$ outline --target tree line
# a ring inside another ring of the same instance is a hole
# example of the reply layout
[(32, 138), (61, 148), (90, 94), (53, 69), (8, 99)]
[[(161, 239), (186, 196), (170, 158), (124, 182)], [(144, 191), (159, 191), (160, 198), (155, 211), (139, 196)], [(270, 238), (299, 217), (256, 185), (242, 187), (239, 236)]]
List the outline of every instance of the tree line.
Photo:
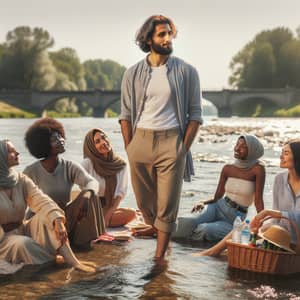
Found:
[[(289, 28), (283, 27), (279, 27), (271, 30), (264, 30), (260, 32), (237, 53), (232, 59), (230, 63), (231, 75), (229, 79), (229, 84), (234, 88), (240, 89), (245, 88), (300, 88), (300, 26), (294, 34)], [(261, 99), (253, 99), (250, 106), (242, 107), (238, 107), (239, 115), (252, 116), (275, 116), (284, 117), (289, 116), (296, 117), (300, 116), (300, 99), (297, 100), (286, 109), (280, 109), (272, 104), (266, 102)]]
[[(0, 43), (0, 89), (77, 90), (83, 90), (92, 88), (107, 89), (120, 89), (121, 82), (125, 67), (111, 60), (94, 59), (81, 62), (75, 50), (67, 47), (56, 51), (50, 51), (54, 44), (54, 38), (43, 28), (31, 28), (27, 26), (21, 26), (7, 33), (5, 42)], [(229, 78), (229, 83), (232, 88), (282, 88), (289, 87), (300, 88), (300, 26), (294, 34), (289, 28), (279, 27), (271, 30), (264, 30), (259, 33), (239, 51), (233, 57), (230, 63), (231, 74)], [(90, 115), (93, 111), (84, 103), (77, 103), (75, 99), (63, 99), (54, 104), (53, 111), (77, 113), (84, 115)], [(114, 107), (118, 111), (118, 104)]]
[(290, 29), (283, 27), (279, 27), (272, 30), (265, 30), (259, 33), (234, 56), (230, 64), (231, 71), (231, 75), (229, 79), (229, 83), (232, 87), (239, 88), (282, 88), (289, 87), (300, 88), (300, 26), (296, 31), (296, 36)]
[[(75, 49), (66, 47), (56, 51), (49, 51), (54, 45), (54, 38), (50, 35), (48, 31), (42, 28), (31, 28), (27, 26), (20, 26), (7, 33), (5, 41), (0, 44), (0, 89), (26, 89), (49, 90), (83, 90), (96, 88), (101, 89), (120, 89), (121, 82), (125, 67), (111, 60), (104, 60), (100, 59), (88, 60), (81, 63)], [(52, 108), (54, 111), (76, 113), (83, 115), (90, 115), (92, 112), (85, 103), (76, 103), (76, 99), (62, 99), (56, 102)]]

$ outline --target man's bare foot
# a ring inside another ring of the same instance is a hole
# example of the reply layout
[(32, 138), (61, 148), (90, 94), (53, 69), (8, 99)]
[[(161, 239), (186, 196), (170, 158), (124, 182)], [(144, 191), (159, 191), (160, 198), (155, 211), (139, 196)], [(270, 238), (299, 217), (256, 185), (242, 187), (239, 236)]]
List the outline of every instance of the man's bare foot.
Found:
[(155, 227), (151, 226), (148, 227), (143, 229), (134, 229), (132, 230), (133, 234), (133, 236), (152, 236), (152, 237), (156, 236), (157, 232), (157, 229)]
[(94, 268), (97, 268), (97, 264), (95, 264), (95, 263), (90, 261), (80, 260), (80, 263)]
[(87, 273), (95, 273), (96, 271), (96, 267), (90, 265), (94, 263), (80, 261), (79, 264), (75, 265), (74, 268), (80, 271)]

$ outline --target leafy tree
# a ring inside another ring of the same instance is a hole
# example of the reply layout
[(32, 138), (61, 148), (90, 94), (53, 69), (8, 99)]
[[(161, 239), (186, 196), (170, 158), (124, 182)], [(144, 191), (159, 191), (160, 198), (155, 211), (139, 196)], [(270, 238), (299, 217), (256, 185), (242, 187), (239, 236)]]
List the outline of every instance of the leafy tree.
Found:
[[(47, 54), (48, 48), (52, 47), (54, 43), (53, 39), (47, 31), (41, 28), (36, 28), (32, 29), (27, 26), (21, 26), (7, 33), (5, 45), (4, 43), (5, 50), (0, 63), (0, 87), (21, 88), (25, 89), (42, 87), (46, 89), (52, 84), (48, 81), (51, 76), (48, 76), (50, 72), (54, 73), (55, 71)], [(47, 66), (48, 70), (46, 72), (43, 68)]]
[(275, 59), (272, 47), (270, 43), (263, 43), (258, 45), (253, 52), (251, 64), (250, 64), (244, 69), (244, 73), (245, 83), (247, 83), (246, 87), (251, 88), (272, 88), (273, 84), (274, 77), (276, 65), (275, 63)]
[(89, 60), (84, 62), (85, 76), (88, 88), (113, 89), (120, 89), (123, 74), (126, 68), (115, 62), (111, 60), (104, 60), (98, 59), (96, 60)]
[(300, 40), (293, 40), (288, 42), (281, 48), (280, 53), (280, 59), (278, 62), (278, 72), (282, 75), (280, 76), (281, 86), (288, 85), (294, 87), (300, 87)]
[[(300, 63), (300, 40), (295, 37), (289, 28), (280, 27), (272, 30), (265, 30), (256, 35), (254, 39), (250, 42), (240, 51), (234, 56), (230, 64), (232, 72), (228, 82), (234, 87), (239, 88), (279, 88), (289, 86), (300, 87), (298, 78), (300, 77), (299, 69), (298, 67)], [(293, 62), (291, 64), (291, 57), (293, 58)]]
[(63, 48), (59, 50), (60, 51), (50, 53), (50, 56), (57, 70), (63, 73), (67, 76), (69, 81), (73, 82), (79, 90), (85, 90), (86, 88), (86, 84), (84, 76), (84, 68), (80, 62), (80, 60), (75, 50), (71, 48)]

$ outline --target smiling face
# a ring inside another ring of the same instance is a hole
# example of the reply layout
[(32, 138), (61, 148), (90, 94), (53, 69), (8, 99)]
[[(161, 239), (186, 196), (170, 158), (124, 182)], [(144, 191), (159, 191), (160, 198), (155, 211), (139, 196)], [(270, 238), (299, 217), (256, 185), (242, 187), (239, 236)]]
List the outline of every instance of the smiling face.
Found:
[(151, 49), (151, 51), (161, 55), (169, 55), (171, 54), (173, 50), (172, 45), (172, 41), (174, 37), (174, 35), (169, 24), (159, 24), (157, 25), (156, 25), (154, 33), (152, 37), (148, 42), (149, 45)]
[(59, 133), (55, 131), (55, 132), (52, 133), (50, 137), (51, 153), (52, 154), (59, 154), (65, 152), (65, 140), (63, 136)]
[(111, 147), (109, 143), (105, 138), (105, 134), (104, 136), (103, 133), (102, 133), (98, 131), (94, 134), (94, 145), (99, 154), (105, 157), (107, 157), (107, 156), (111, 149)]
[(245, 160), (247, 159), (248, 153), (248, 147), (244, 138), (239, 138), (234, 148), (234, 157), (238, 159)]
[(15, 166), (19, 164), (19, 154), (16, 150), (13, 144), (9, 141), (5, 144), (7, 145), (7, 150), (8, 154), (7, 158), (8, 168)]
[(293, 154), (291, 148), (289, 144), (287, 144), (283, 146), (282, 151), (280, 157), (280, 168), (294, 169), (294, 159)]

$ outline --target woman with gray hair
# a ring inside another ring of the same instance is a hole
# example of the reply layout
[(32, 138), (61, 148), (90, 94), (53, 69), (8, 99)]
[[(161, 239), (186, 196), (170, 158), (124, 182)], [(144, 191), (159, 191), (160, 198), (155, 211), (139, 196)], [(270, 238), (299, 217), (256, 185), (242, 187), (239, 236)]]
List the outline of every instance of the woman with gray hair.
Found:
[(213, 199), (202, 201), (194, 206), (192, 210), (192, 216), (178, 218), (178, 226), (177, 230), (173, 235), (173, 239), (184, 239), (196, 241), (206, 241), (215, 242), (225, 237), (232, 230), (233, 222), (238, 214), (243, 221), (247, 214), (248, 207), (254, 202), (257, 212), (259, 212), (264, 209), (263, 196), (263, 192), (265, 180), (265, 169), (264, 164), (258, 159), (264, 155), (264, 148), (260, 141), (253, 135), (244, 134), (239, 137), (234, 148), (234, 154), (235, 160), (233, 164), (226, 164), (222, 169), (218, 185)]

